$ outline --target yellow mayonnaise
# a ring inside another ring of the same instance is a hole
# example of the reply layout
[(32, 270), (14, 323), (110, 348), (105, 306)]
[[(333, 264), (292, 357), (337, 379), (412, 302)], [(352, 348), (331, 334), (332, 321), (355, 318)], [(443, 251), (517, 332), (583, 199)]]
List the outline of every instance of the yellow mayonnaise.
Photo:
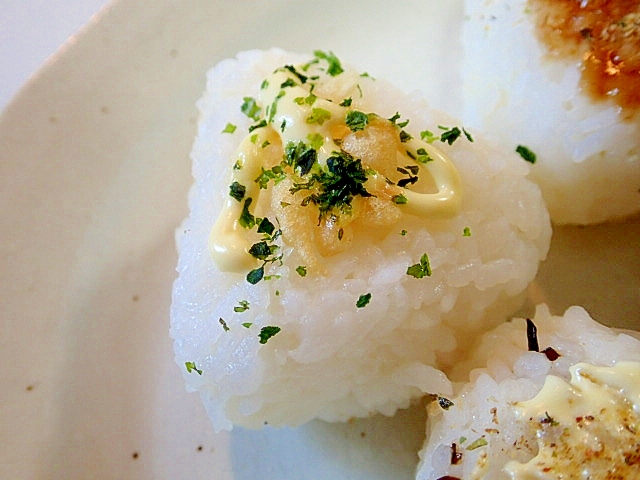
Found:
[[(267, 141), (281, 144), (283, 153), (287, 144), (322, 140), (317, 152), (317, 163), (324, 167), (332, 153), (342, 150), (338, 144), (350, 131), (346, 125), (345, 120), (350, 108), (320, 97), (313, 98), (313, 102), (301, 101), (314, 96), (312, 87), (301, 82), (288, 69), (277, 70), (265, 81), (257, 99), (263, 110), (266, 124), (250, 133), (239, 146), (237, 155), (239, 168), (234, 168), (232, 182), (237, 182), (246, 188), (244, 199), (251, 198), (251, 204), (254, 209), (260, 200), (261, 190), (255, 181), (265, 166), (263, 143)], [(456, 214), (460, 207), (460, 184), (457, 170), (450, 160), (436, 147), (419, 139), (411, 138), (401, 144), (403, 150), (397, 154), (406, 156), (406, 161), (418, 166), (421, 173), (427, 172), (435, 185), (435, 192), (421, 193), (390, 183), (385, 175), (363, 164), (368, 173), (364, 187), (372, 196), (382, 198), (403, 198), (398, 207), (408, 214), (426, 217), (448, 217)], [(221, 270), (239, 272), (254, 267), (259, 261), (247, 253), (256, 239), (238, 222), (246, 204), (229, 196), (210, 233), (209, 248), (212, 258)], [(416, 161), (418, 151), (430, 159), (423, 163)], [(330, 229), (336, 222), (335, 216), (323, 225)], [(396, 158), (389, 161), (395, 166)], [(322, 114), (321, 118), (314, 118), (318, 113)], [(414, 152), (413, 158), (406, 152)], [(332, 251), (330, 246), (324, 251)]]
[(570, 384), (557, 376), (548, 376), (539, 395), (528, 401), (516, 404), (518, 415), (535, 429), (539, 448), (538, 454), (526, 464), (512, 461), (506, 465), (505, 470), (513, 480), (554, 479), (623, 479), (640, 478), (640, 362), (620, 362), (612, 367), (597, 367), (582, 362), (572, 367)]

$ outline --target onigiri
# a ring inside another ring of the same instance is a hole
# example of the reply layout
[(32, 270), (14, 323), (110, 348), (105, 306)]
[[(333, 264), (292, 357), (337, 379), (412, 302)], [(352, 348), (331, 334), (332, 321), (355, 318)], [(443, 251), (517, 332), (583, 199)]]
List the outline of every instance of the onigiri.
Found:
[(494, 480), (528, 478), (542, 479), (575, 478), (624, 479), (637, 478), (640, 461), (640, 340), (631, 334), (614, 330), (599, 324), (582, 307), (572, 306), (561, 316), (553, 316), (546, 305), (539, 305), (533, 320), (517, 319), (503, 324), (484, 335), (467, 360), (457, 365), (454, 375), (467, 379), (455, 387), (456, 394), (448, 400), (447, 411), (433, 403), (429, 408), (426, 444), (421, 452), (416, 478), (420, 480), (437, 479)]
[(313, 419), (337, 421), (379, 413), (390, 416), (426, 393), (438, 396), (451, 395), (451, 384), (441, 369), (459, 356), (475, 333), (496, 325), (520, 306), (526, 289), (548, 251), (551, 233), (549, 216), (538, 187), (527, 178), (530, 167), (515, 154), (493, 146), (445, 114), (434, 111), (420, 95), (405, 95), (384, 81), (345, 66), (331, 51), (302, 56), (277, 49), (266, 51), (246, 51), (219, 63), (209, 72), (206, 92), (199, 102), (200, 120), (192, 154), (194, 183), (189, 196), (190, 214), (176, 234), (179, 258), (171, 305), (171, 328), (176, 360), (183, 372), (188, 390), (199, 393), (216, 430), (233, 427), (296, 426)]
[(623, 218), (640, 211), (640, 67), (640, 9), (637, 2), (614, 1), (534, 0), (467, 0), (463, 30), (464, 59), (462, 67), (464, 112), (462, 116), (468, 126), (482, 131), (488, 138), (522, 154), (524, 160), (532, 163), (531, 178), (540, 186), (554, 223), (590, 224)]

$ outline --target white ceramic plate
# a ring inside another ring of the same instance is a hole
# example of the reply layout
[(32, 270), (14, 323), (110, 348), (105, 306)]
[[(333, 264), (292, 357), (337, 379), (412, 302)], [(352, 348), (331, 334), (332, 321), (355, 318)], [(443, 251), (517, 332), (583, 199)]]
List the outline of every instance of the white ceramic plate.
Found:
[[(191, 181), (188, 155), (195, 132), (195, 102), (204, 89), (205, 71), (217, 61), (245, 49), (279, 46), (292, 51), (331, 50), (363, 71), (389, 79), (405, 90), (423, 89), (437, 107), (456, 110), (460, 46), (456, 40), (462, 16), (461, 1), (297, 1), (118, 0), (52, 59), (9, 105), (0, 119), (0, 205), (2, 222), (0, 302), (0, 477), (27, 479), (112, 478), (197, 479), (411, 479), (424, 429), (424, 411), (418, 406), (391, 419), (378, 417), (342, 425), (314, 423), (298, 429), (252, 432), (238, 429), (229, 434), (214, 435), (197, 397), (185, 393), (168, 337), (168, 308), (176, 258), (172, 232), (186, 214), (186, 193)], [(582, 304), (606, 324), (637, 329), (640, 309), (640, 221), (636, 219), (618, 225), (557, 229), (549, 259), (542, 267), (531, 298), (547, 300), (557, 314), (571, 304)]]

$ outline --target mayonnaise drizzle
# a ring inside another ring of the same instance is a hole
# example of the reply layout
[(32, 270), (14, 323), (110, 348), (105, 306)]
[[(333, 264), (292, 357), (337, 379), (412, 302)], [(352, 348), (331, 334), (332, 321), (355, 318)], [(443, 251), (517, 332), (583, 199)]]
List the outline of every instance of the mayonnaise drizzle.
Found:
[[(505, 470), (513, 480), (573, 478), (636, 478), (640, 471), (640, 362), (620, 362), (612, 367), (597, 367), (582, 362), (570, 368), (571, 378), (570, 384), (555, 376), (548, 376), (543, 387), (535, 398), (516, 404), (519, 417), (536, 425), (539, 450), (538, 455), (525, 464), (514, 461), (507, 463)], [(618, 476), (606, 476), (613, 473)]]
[[(332, 153), (340, 150), (332, 134), (336, 128), (345, 126), (345, 117), (349, 109), (329, 100), (317, 97), (312, 105), (294, 100), (308, 97), (311, 92), (306, 86), (298, 85), (282, 87), (290, 78), (299, 83), (294, 75), (284, 69), (278, 69), (268, 78), (258, 97), (258, 103), (262, 106), (269, 125), (257, 129), (245, 138), (238, 148), (238, 155), (242, 168), (233, 170), (232, 182), (236, 181), (246, 187), (245, 198), (251, 198), (253, 207), (259, 202), (260, 189), (254, 180), (260, 175), (263, 164), (261, 145), (265, 140), (279, 134), (283, 148), (290, 142), (297, 143), (301, 141), (307, 143), (310, 135), (321, 135), (324, 141), (318, 152), (318, 163), (324, 166)], [(420, 193), (394, 185), (392, 190), (408, 200), (401, 207), (404, 212), (414, 215), (442, 218), (455, 215), (459, 209), (461, 201), (459, 175), (453, 163), (437, 148), (426, 142), (413, 138), (402, 145), (409, 151), (415, 152), (423, 148), (432, 160), (425, 163), (415, 162), (422, 171), (426, 170), (433, 178), (437, 191), (433, 193)], [(248, 231), (238, 223), (245, 204), (229, 197), (211, 230), (209, 241), (209, 250), (214, 261), (222, 271), (238, 272), (255, 267), (257, 260), (247, 253), (252, 244)], [(382, 175), (377, 173), (370, 175), (365, 185), (368, 192), (374, 195), (384, 189), (388, 191), (390, 187)], [(320, 124), (307, 121), (315, 109), (322, 109), (330, 113), (330, 118)]]

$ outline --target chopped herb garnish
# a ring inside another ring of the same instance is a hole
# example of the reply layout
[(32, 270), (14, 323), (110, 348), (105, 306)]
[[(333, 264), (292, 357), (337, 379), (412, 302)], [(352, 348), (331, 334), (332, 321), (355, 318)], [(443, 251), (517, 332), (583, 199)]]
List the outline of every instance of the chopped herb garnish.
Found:
[(528, 346), (528, 351), (539, 352), (539, 345), (537, 337), (537, 328), (533, 322), (533, 321), (527, 318), (526, 321), (526, 330)]
[(256, 124), (253, 125), (248, 128), (248, 131), (251, 132), (257, 129), (262, 128), (267, 126), (267, 121), (264, 119), (261, 120), (261, 121)]
[(407, 176), (407, 178), (400, 179), (397, 183), (398, 186), (403, 188), (409, 185), (416, 183), (418, 180), (419, 167), (415, 165), (411, 165), (404, 167), (397, 167), (397, 171)]
[(462, 133), (462, 131), (457, 127), (450, 128), (446, 127), (440, 126), (438, 127), (446, 131), (441, 134), (440, 139), (443, 143), (447, 143), (451, 145), (459, 138)]
[(266, 140), (262, 143), (261, 148), (265, 148), (269, 145), (271, 144), (269, 140)]
[(266, 189), (270, 180), (274, 180), (276, 184), (283, 180), (286, 176), (281, 166), (277, 165), (272, 168), (273, 169), (266, 170), (261, 166), (261, 174), (256, 178), (255, 182), (258, 183), (261, 189)]
[(261, 84), (260, 89), (264, 90), (268, 88), (269, 84), (268, 80), (265, 79)]
[(465, 227), (463, 231), (463, 236), (468, 237), (472, 236), (471, 235), (471, 232), (470, 227)]
[(328, 62), (329, 66), (327, 70), (327, 73), (332, 76), (336, 76), (340, 74), (344, 71), (341, 65), (340, 61), (334, 53), (330, 51), (329, 52), (325, 52), (318, 50), (314, 51), (315, 57), (319, 59), (325, 60)]
[(306, 118), (306, 123), (311, 124), (315, 124), (322, 125), (323, 123), (331, 118), (331, 114), (328, 110), (320, 108), (312, 108), (310, 116)]
[(402, 129), (408, 125), (410, 120), (408, 119), (402, 122), (397, 122), (401, 117), (401, 116), (397, 111), (393, 116), (388, 119), (390, 122), (399, 127)]
[(238, 159), (234, 164), (233, 169), (236, 170), (240, 170), (243, 168), (243, 164), (242, 160)]
[(198, 369), (195, 364), (194, 362), (185, 362), (185, 366), (187, 370), (188, 374), (189, 373), (195, 372), (194, 371), (200, 375), (202, 375), (202, 370)]
[(372, 297), (372, 293), (368, 293), (366, 294), (360, 295), (356, 303), (356, 307), (358, 308), (362, 308), (369, 304), (370, 301)]
[(294, 80), (290, 78), (289, 78), (279, 86), (281, 87), (279, 88), (284, 88), (296, 86), (296, 84)]
[(309, 146), (313, 149), (317, 151), (318, 150), (323, 146), (324, 142), (324, 138), (321, 134), (317, 133), (309, 133), (307, 136), (307, 140), (309, 140)]
[(254, 285), (258, 283), (259, 281), (263, 279), (264, 275), (264, 266), (259, 267), (259, 268), (252, 270), (247, 274), (246, 279), (250, 284)]
[(346, 125), (354, 132), (364, 129), (367, 125), (369, 121), (368, 115), (360, 111), (353, 110), (347, 113), (345, 120)]
[(307, 269), (306, 267), (301, 265), (296, 268), (296, 272), (302, 277), (305, 277), (307, 274)]
[(317, 162), (317, 150), (301, 141), (296, 144), (293, 142), (288, 142), (285, 149), (285, 160), (288, 165), (290, 165), (299, 170), (300, 175), (306, 175)]
[(267, 117), (268, 117), (267, 121), (269, 124), (273, 122), (276, 114), (277, 110), (278, 101), (285, 95), (285, 91), (284, 90), (280, 90), (280, 91), (276, 96), (273, 101), (271, 105), (267, 107)]
[(314, 104), (317, 98), (314, 94), (310, 93), (307, 97), (298, 97), (294, 98), (294, 102), (299, 105), (303, 105), (305, 104), (310, 106)]
[(423, 130), (425, 131), (420, 132), (420, 138), (430, 144), (437, 140), (438, 138), (434, 133), (428, 130)]
[(432, 273), (428, 256), (426, 253), (421, 256), (420, 263), (409, 266), (406, 273), (411, 276), (420, 279), (426, 276), (431, 276)]
[(305, 84), (307, 82), (308, 78), (308, 77), (302, 74), (296, 70), (293, 66), (289, 65), (285, 65), (283, 68), (293, 74), (300, 80), (301, 84)]
[(404, 230), (401, 230), (400, 235), (402, 236), (406, 236), (408, 232), (406, 229), (402, 229)]
[(250, 197), (245, 200), (242, 212), (239, 219), (239, 224), (243, 227), (249, 229), (253, 228), (255, 225), (255, 218), (249, 211), (249, 207), (252, 202), (252, 198)]
[(413, 137), (408, 133), (404, 130), (401, 130), (399, 134), (400, 140), (403, 143), (405, 143), (412, 139)]
[(287, 124), (287, 122), (286, 118), (283, 118), (282, 123), (281, 122), (280, 128), (281, 132), (284, 132), (286, 128)]
[(227, 123), (225, 127), (222, 131), (222, 133), (227, 133), (231, 134), (235, 132), (237, 128), (237, 126), (231, 123)]
[(472, 143), (474, 142), (474, 140), (472, 136), (467, 130), (463, 128), (463, 132), (468, 141)]
[(264, 233), (270, 236), (274, 233), (275, 229), (275, 225), (266, 217), (265, 217), (260, 220), (257, 231), (257, 233)]
[(257, 104), (255, 99), (252, 97), (244, 97), (242, 107), (241, 105), (241, 110), (246, 116), (255, 121), (258, 121), (260, 117), (261, 109)]
[(394, 196), (390, 199), (396, 204), (400, 204), (399, 205), (408, 203), (408, 201), (407, 197), (402, 194), (399, 194)]
[(236, 181), (235, 181), (230, 185), (229, 189), (230, 189), (229, 195), (233, 198), (239, 202), (244, 198), (246, 191), (246, 187), (242, 185)]
[(344, 230), (343, 228), (339, 228), (337, 236), (338, 240), (342, 240), (344, 234)]
[(264, 326), (258, 335), (260, 339), (259, 344), (266, 344), (268, 340), (280, 332), (281, 328), (277, 326)]
[(226, 322), (223, 318), (220, 317), (219, 320), (219, 322), (225, 332), (227, 332), (230, 330)]
[(397, 183), (398, 186), (403, 188), (418, 181), (418, 177), (416, 176), (411, 176), (408, 178), (400, 179)]
[(352, 98), (350, 97), (346, 98), (338, 105), (345, 107), (350, 107), (352, 103)]
[(290, 191), (294, 193), (301, 190), (317, 189), (318, 191), (310, 195), (303, 200), (302, 206), (312, 203), (318, 206), (321, 218), (331, 211), (335, 209), (345, 212), (350, 210), (352, 199), (356, 196), (371, 197), (364, 187), (367, 177), (366, 171), (363, 167), (360, 159), (356, 159), (345, 152), (334, 152), (327, 160), (325, 169), (313, 174), (308, 182), (295, 184)]
[(488, 445), (488, 443), (484, 436), (481, 437), (477, 439), (468, 446), (465, 449), (471, 451), (481, 447), (484, 446)]
[(276, 230), (274, 225), (267, 217), (254, 220), (254, 223), (258, 225), (258, 233), (263, 233), (263, 240), (252, 245), (248, 252), (253, 257), (263, 262), (262, 266), (252, 270), (247, 274), (246, 279), (250, 284), (256, 284), (263, 279), (267, 280), (271, 278), (280, 278), (277, 276), (265, 276), (265, 272), (264, 268), (268, 263), (281, 262), (283, 255), (275, 256), (280, 247), (273, 242), (283, 233), (280, 229)]
[(263, 240), (252, 245), (248, 252), (254, 257), (260, 260), (265, 260), (278, 250), (278, 246), (274, 245), (270, 245), (265, 241)]
[(527, 147), (522, 145), (518, 145), (515, 151), (526, 161), (533, 164), (536, 162), (536, 154), (531, 150)]
[(427, 151), (423, 148), (420, 148), (416, 150), (417, 156), (415, 159), (417, 162), (425, 164), (426, 163), (433, 160)]
[(251, 322), (245, 322), (240, 324), (245, 328), (249, 328), (254, 324)]
[(248, 301), (244, 300), (240, 300), (238, 306), (233, 307), (234, 312), (239, 313), (245, 312), (245, 311), (249, 310), (250, 305)]

